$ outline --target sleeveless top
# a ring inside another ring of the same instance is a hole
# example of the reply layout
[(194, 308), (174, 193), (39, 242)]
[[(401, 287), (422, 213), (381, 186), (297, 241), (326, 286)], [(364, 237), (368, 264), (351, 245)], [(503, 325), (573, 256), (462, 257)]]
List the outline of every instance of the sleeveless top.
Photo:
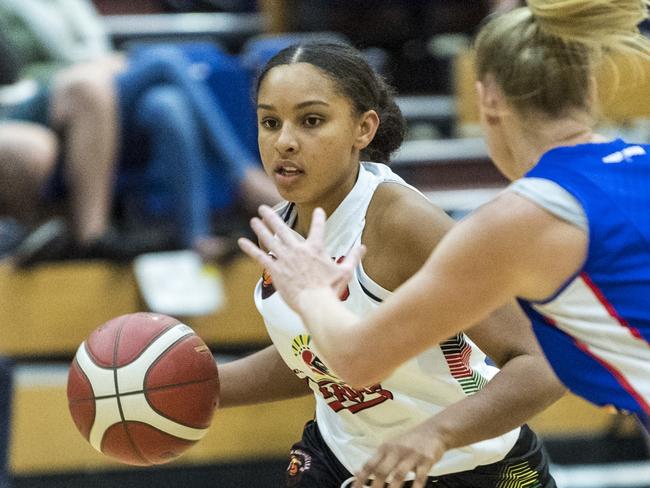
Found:
[[(511, 188), (557, 216), (587, 231), (589, 238), (587, 257), (581, 268), (551, 297), (541, 302), (520, 301), (531, 319), (538, 340), (558, 376), (573, 392), (598, 405), (613, 406), (619, 410), (650, 413), (650, 146), (627, 143), (619, 139), (612, 142), (556, 148), (546, 153), (529, 173)], [(554, 183), (557, 190), (541, 192), (530, 190), (541, 179)]]
[[(272, 279), (266, 272), (255, 288), (255, 302), (263, 318), (272, 341), (288, 366), (301, 378), (307, 378), (316, 398), (316, 420), (324, 441), (344, 466), (351, 472), (358, 471), (384, 441), (412, 428), (454, 403), (478, 391), (497, 373), (498, 369), (485, 363), (486, 357), (466, 335), (459, 334), (413, 358), (401, 366), (386, 380), (361, 390), (352, 389), (333, 374), (319, 356), (317, 343), (311, 339), (298, 315), (289, 308), (272, 286)], [(342, 260), (353, 246), (360, 242), (365, 223), (366, 212), (375, 190), (380, 183), (389, 182), (411, 187), (385, 165), (363, 162), (355, 186), (328, 219), (326, 225), (326, 247), (333, 259)], [(430, 476), (463, 471), (502, 460), (518, 439), (518, 428), (502, 436), (448, 451), (432, 470)], [(370, 312), (390, 294), (368, 276), (360, 264), (341, 299), (348, 308), (360, 315)], [(291, 227), (295, 222), (294, 205), (288, 201), (276, 210)]]

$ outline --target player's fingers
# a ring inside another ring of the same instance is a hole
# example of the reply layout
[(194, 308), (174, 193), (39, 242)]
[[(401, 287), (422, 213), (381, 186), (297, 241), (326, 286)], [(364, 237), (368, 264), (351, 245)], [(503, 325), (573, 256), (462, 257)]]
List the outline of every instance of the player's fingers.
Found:
[(414, 470), (417, 463), (415, 459), (411, 456), (407, 456), (407, 457), (398, 462), (391, 470), (391, 477), (390, 488), (402, 488), (408, 474)]
[(257, 261), (261, 265), (265, 268), (270, 269), (273, 265), (273, 259), (250, 240), (246, 238), (239, 238), (237, 242), (241, 250), (250, 257)]
[(366, 252), (367, 249), (366, 246), (361, 244), (362, 245), (355, 245), (350, 251), (347, 255), (345, 261), (343, 261), (343, 265), (350, 270), (354, 270), (358, 266)]
[(281, 241), (275, 236), (262, 220), (254, 216), (249, 223), (251, 228), (257, 236), (261, 246), (268, 250), (273, 252), (278, 257), (282, 255), (283, 246)]
[(377, 465), (383, 460), (385, 454), (380, 449), (377, 454), (366, 463), (359, 472), (355, 474), (355, 481), (352, 488), (362, 488), (367, 485), (367, 483), (370, 479), (370, 475), (373, 473)]
[(263, 223), (271, 233), (275, 234), (279, 240), (285, 243), (292, 243), (296, 241), (295, 235), (283, 220), (274, 212), (272, 208), (262, 204), (259, 208), (258, 212), (262, 219)]
[(308, 242), (319, 249), (323, 248), (325, 240), (326, 214), (322, 208), (318, 207), (313, 212), (309, 232), (307, 238)]
[(434, 462), (424, 460), (415, 465), (415, 479), (413, 483), (412, 488), (425, 488), (428, 480), (429, 473), (432, 469)]
[(399, 463), (400, 457), (399, 453), (395, 452), (387, 452), (380, 463), (376, 464), (372, 472), (374, 479), (371, 485), (372, 488), (384, 488), (388, 478), (393, 471), (395, 466)]

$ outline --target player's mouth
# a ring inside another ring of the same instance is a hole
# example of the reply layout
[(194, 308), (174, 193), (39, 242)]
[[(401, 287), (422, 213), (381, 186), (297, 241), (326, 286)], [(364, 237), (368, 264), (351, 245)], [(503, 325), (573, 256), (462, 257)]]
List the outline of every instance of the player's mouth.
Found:
[(280, 163), (276, 165), (274, 172), (276, 176), (276, 181), (280, 184), (289, 184), (297, 179), (302, 175), (304, 175), (304, 171), (296, 165), (292, 163), (286, 162), (288, 163)]

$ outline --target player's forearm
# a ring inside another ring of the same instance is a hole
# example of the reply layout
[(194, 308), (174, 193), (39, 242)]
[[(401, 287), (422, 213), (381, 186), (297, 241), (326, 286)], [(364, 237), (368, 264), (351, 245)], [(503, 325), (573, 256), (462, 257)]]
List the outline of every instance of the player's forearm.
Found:
[(362, 388), (376, 383), (387, 377), (407, 356), (396, 353), (390, 356), (384, 353), (385, 348), (392, 349), (391, 340), (384, 337), (378, 337), (376, 314), (361, 318), (346, 308), (330, 288), (320, 288), (303, 291), (300, 298), (299, 312), (307, 329), (312, 337), (312, 343), (321, 358), (340, 380), (354, 388)]
[(265, 349), (245, 357), (219, 366), (220, 390), (220, 408), (255, 404), (293, 398), (309, 394), (310, 390), (305, 380), (301, 380), (287, 367), (274, 346), (270, 346)]
[(501, 435), (521, 425), (556, 401), (565, 393), (565, 389), (557, 379), (541, 356), (522, 355), (510, 360), (503, 368), (481, 391), (460, 401), (433, 417), (422, 426), (430, 431), (431, 435), (442, 439), (448, 449), (460, 447)]
[(373, 365), (377, 368), (376, 361), (367, 362), (359, 346), (365, 342), (360, 327), (360, 318), (345, 307), (331, 289), (326, 288), (304, 290), (301, 294), (299, 301), (299, 312), (306, 328), (311, 333), (313, 346), (330, 369), (343, 381), (353, 387), (361, 387), (366, 386), (370, 383), (366, 365)]

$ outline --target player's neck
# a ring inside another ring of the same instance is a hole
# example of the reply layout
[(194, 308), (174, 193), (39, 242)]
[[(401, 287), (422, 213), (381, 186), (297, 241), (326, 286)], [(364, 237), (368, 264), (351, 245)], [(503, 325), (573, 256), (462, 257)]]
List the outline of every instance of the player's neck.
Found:
[(296, 220), (293, 229), (298, 233), (304, 237), (307, 237), (313, 213), (316, 207), (314, 206), (300, 205), (296, 205)]
[(329, 218), (353, 189), (357, 180), (360, 166), (357, 159), (357, 168), (355, 172), (347, 174), (333, 185), (329, 185), (329, 190), (325, 192), (321, 192), (319, 198), (309, 201), (295, 202), (297, 219), (293, 229), (300, 234), (306, 237), (309, 231), (314, 210), (319, 207), (323, 209)]
[(512, 144), (511, 151), (514, 157), (515, 171), (517, 177), (521, 177), (534, 167), (545, 153), (557, 147), (570, 146), (592, 142), (596, 139), (591, 127), (573, 119), (560, 119), (539, 124), (532, 130), (527, 127), (522, 126), (517, 137), (511, 138)]

